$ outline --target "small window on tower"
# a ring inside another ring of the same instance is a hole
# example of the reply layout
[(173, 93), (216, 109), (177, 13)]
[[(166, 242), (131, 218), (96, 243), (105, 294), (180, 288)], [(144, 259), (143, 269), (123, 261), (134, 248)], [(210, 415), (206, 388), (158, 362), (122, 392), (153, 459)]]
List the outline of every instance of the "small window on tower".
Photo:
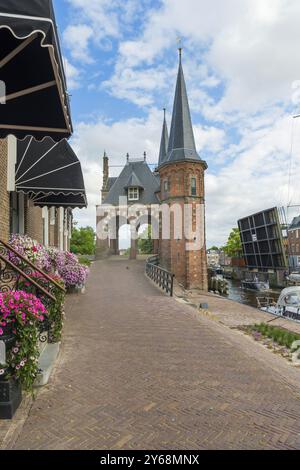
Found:
[(169, 190), (169, 181), (170, 180), (166, 179), (164, 181), (164, 192), (168, 192)]
[(132, 187), (128, 189), (128, 200), (131, 201), (135, 201), (139, 200), (139, 188), (133, 187)]
[(193, 177), (191, 179), (191, 194), (192, 196), (196, 196), (197, 194), (196, 179), (197, 178)]

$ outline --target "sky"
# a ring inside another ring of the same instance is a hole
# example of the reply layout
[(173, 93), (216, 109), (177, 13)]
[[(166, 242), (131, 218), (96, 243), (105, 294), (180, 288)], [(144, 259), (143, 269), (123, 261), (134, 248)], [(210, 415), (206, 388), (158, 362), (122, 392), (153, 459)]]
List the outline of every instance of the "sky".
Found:
[[(202, 159), (208, 163), (205, 181), (206, 199), (207, 245), (223, 245), (239, 218), (270, 207), (300, 204), (300, 120), (292, 117), (300, 113), (300, 67), (299, 54), (300, 32), (300, 0), (54, 0), (71, 100), (74, 134), (70, 142), (82, 162), (89, 204), (89, 209), (75, 211), (75, 218), (81, 226), (95, 226), (95, 206), (101, 202), (100, 193), (102, 182), (102, 157), (105, 149), (110, 158), (111, 176), (117, 176), (125, 163), (127, 151), (132, 158), (140, 158), (146, 150), (148, 163), (156, 164), (158, 157), (164, 107), (167, 107), (167, 120), (170, 127), (178, 63), (178, 40), (183, 48), (183, 64), (194, 128), (197, 149)], [(291, 208), (288, 213), (289, 219), (293, 214)]]

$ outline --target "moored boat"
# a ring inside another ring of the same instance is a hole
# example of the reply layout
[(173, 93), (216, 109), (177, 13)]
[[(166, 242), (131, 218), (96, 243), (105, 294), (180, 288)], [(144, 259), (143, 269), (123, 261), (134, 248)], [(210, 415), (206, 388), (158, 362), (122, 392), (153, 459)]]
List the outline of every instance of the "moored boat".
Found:
[(268, 281), (250, 280), (242, 280), (241, 283), (243, 289), (254, 290), (262, 291), (271, 289)]
[(283, 289), (279, 297), (277, 302), (271, 297), (257, 297), (258, 308), (263, 311), (274, 315), (279, 316), (296, 321), (300, 322), (300, 286), (296, 286)]

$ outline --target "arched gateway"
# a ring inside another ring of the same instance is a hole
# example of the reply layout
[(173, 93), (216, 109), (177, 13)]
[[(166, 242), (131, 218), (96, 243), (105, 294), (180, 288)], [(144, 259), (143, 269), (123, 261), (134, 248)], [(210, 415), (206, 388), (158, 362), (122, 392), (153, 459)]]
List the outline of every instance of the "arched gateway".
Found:
[(197, 152), (195, 142), (181, 58), (181, 48), (172, 120), (169, 138), (165, 114), (161, 139), (158, 165), (153, 173), (148, 165), (145, 156), (141, 159), (131, 159), (128, 154), (126, 164), (117, 178), (109, 177), (109, 159), (105, 152), (103, 159), (103, 173), (102, 204), (97, 207), (97, 256), (109, 253), (119, 254), (118, 236), (121, 225), (130, 224), (131, 232), (131, 243), (130, 258), (135, 260), (137, 252), (137, 236), (139, 227), (144, 224), (152, 225), (152, 235), (154, 242), (154, 252), (159, 255), (161, 266), (173, 272), (177, 280), (187, 288), (199, 288), (207, 291), (207, 265), (205, 239), (205, 202), (204, 173), (207, 168), (206, 162), (201, 159)]

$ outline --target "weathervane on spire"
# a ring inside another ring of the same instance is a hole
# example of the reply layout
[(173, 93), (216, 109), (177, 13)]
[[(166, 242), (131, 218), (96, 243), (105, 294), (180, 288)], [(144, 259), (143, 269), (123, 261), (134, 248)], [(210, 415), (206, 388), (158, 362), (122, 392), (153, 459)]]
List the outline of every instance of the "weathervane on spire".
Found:
[(182, 49), (183, 51), (182, 43), (182, 39), (183, 38), (179, 37), (177, 39), (178, 48), (179, 52), (179, 57), (181, 61), (182, 55)]

